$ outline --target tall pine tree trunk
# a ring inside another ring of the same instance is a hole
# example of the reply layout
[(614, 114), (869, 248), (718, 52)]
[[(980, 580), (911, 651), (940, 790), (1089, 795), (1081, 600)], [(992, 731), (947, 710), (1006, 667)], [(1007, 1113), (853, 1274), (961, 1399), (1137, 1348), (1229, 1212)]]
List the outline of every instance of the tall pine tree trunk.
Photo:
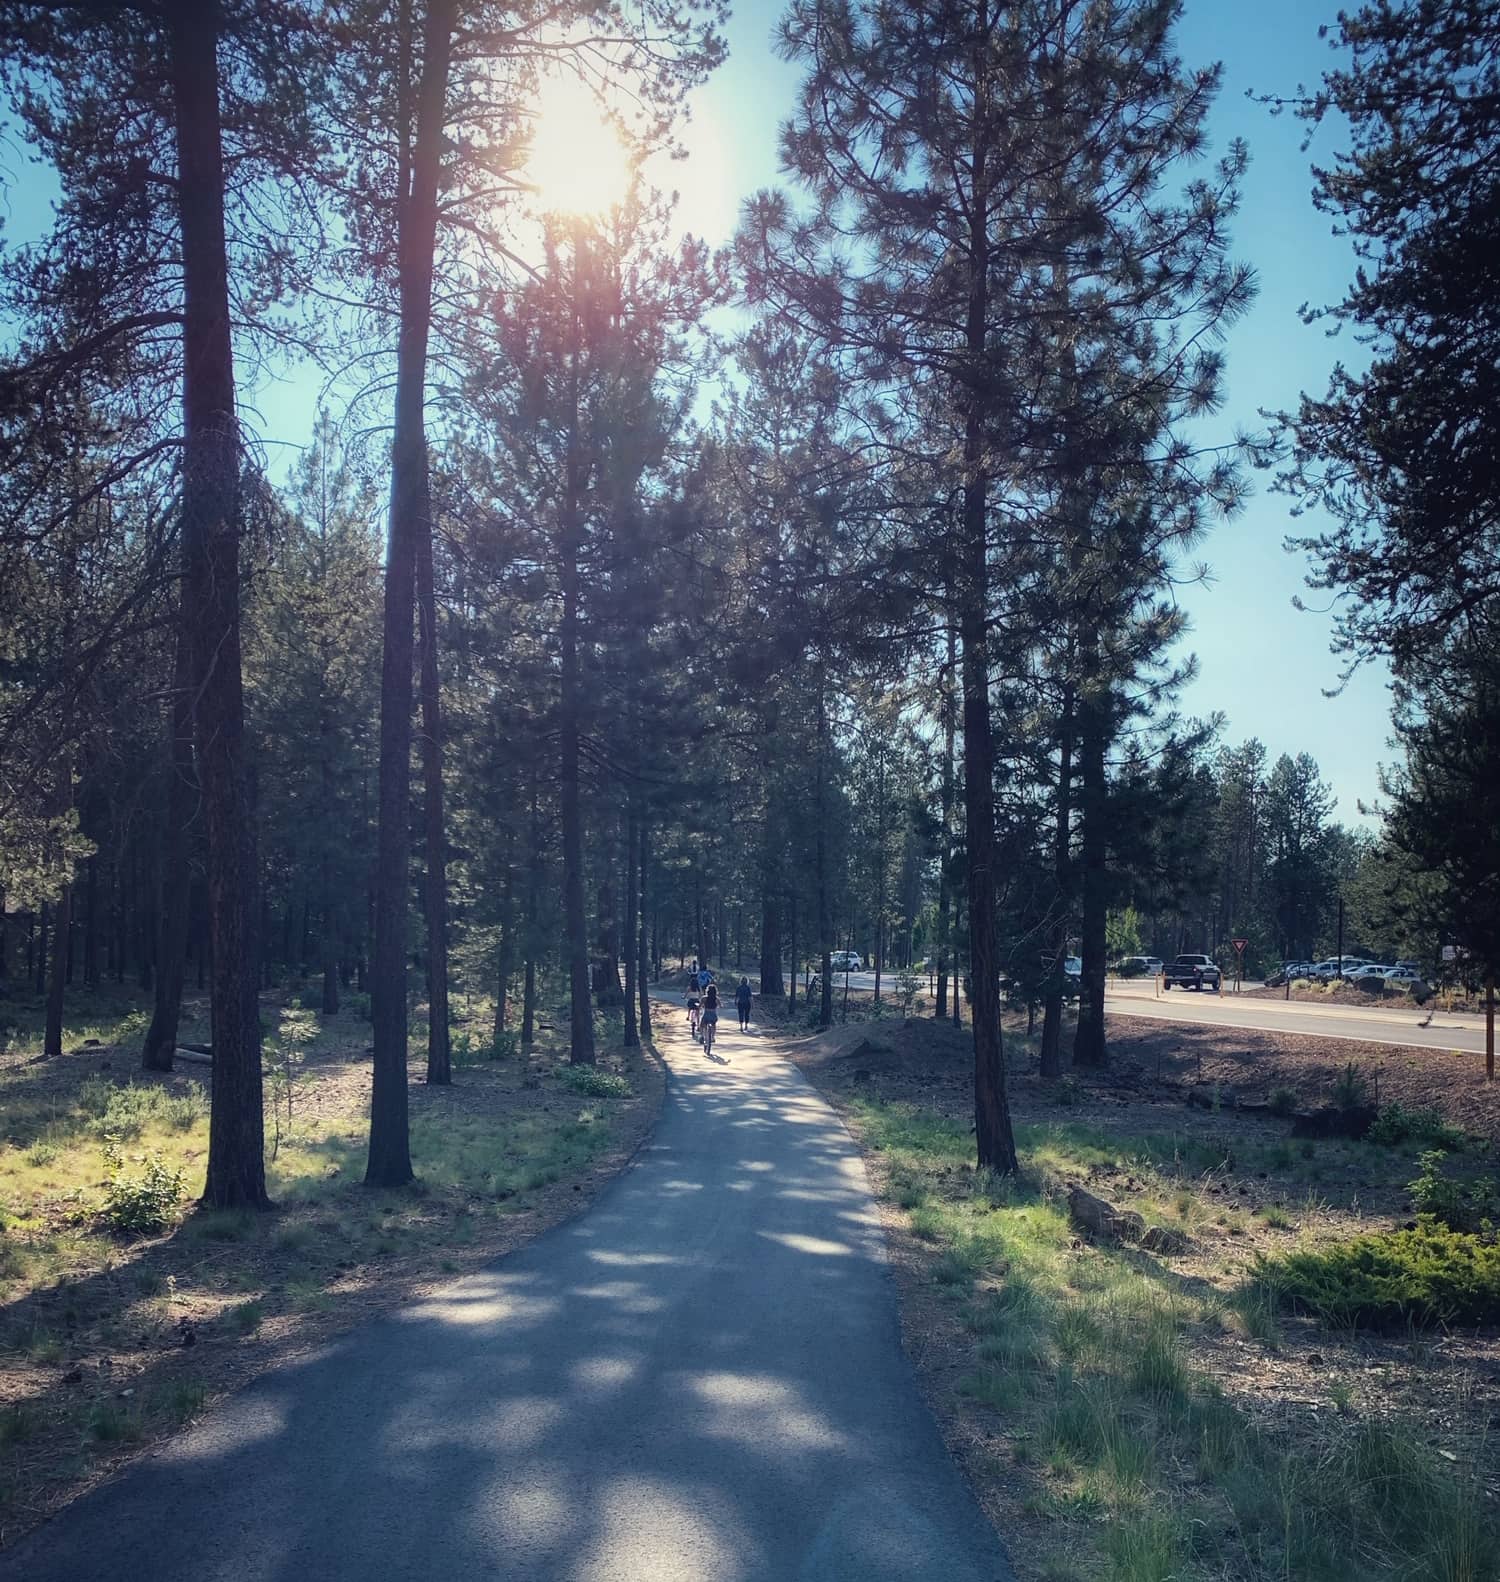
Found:
[(643, 805), (639, 818), (639, 855), (638, 876), (639, 898), (639, 931), (637, 984), (639, 1021), (638, 1028), (641, 1040), (649, 1040), (652, 1036), (648, 982), (649, 965), (647, 929), (648, 905), (649, 834), (649, 814)]
[(189, 930), (190, 894), (188, 828), (197, 794), (193, 758), (191, 657), (186, 632), (186, 614), (180, 613), (169, 718), (168, 785), (160, 853), (157, 962), (153, 1014), (142, 1051), (142, 1067), (148, 1070), (171, 1071), (178, 1034)]
[(339, 913), (334, 881), (331, 844), (337, 813), (334, 785), (333, 756), (335, 725), (331, 704), (325, 696), (320, 707), (320, 790), (324, 833), (320, 853), (320, 951), (322, 970), (321, 1015), (337, 1015), (339, 1008), (338, 949), (339, 943), (337, 921)]
[(624, 1044), (627, 1048), (639, 1047), (640, 1042), (636, 1019), (637, 979), (639, 956), (635, 948), (636, 932), (636, 910), (638, 905), (636, 817), (633, 801), (626, 822), (625, 901), (622, 933), (624, 966), (623, 1016)]
[(183, 607), (191, 624), (197, 756), (207, 838), (213, 1075), (205, 1206), (216, 1208), (269, 1206), (265, 1188), (255, 841), (246, 770), (239, 611), (239, 454), (229, 306), (217, 55), (219, 8), (196, 0), (178, 0), (167, 13), (178, 166), (177, 194), (183, 279), (184, 349), (181, 520), (184, 572)]
[[(63, 884), (52, 910), (53, 926), (53, 941), (45, 1011), (44, 1056), (54, 1058), (62, 1055), (62, 1024), (70, 938), (73, 884)], [(64, 764), (58, 777), (54, 808), (57, 815), (65, 815), (73, 805), (71, 768)]]
[(1072, 798), (1074, 727), (1074, 699), (1071, 685), (1065, 689), (1059, 727), (1058, 779), (1056, 788), (1053, 857), (1056, 912), (1049, 931), (1048, 944), (1054, 960), (1045, 996), (1039, 1073), (1044, 1080), (1056, 1080), (1062, 1074), (1061, 1037), (1064, 1003), (1064, 960), (1067, 948), (1072, 894)]
[(559, 670), (560, 816), (564, 875), (564, 925), (570, 989), (570, 1061), (576, 1064), (595, 1064), (590, 962), (586, 920), (580, 773), (580, 712), (582, 704), (579, 655), (580, 583), (583, 525), (582, 437), (580, 433), (580, 397), (585, 240), (580, 226), (574, 231), (571, 280), (568, 284), (571, 325), (569, 364), (570, 412), (566, 443), (563, 496), (559, 516), (559, 566), (562, 602), (559, 636), (560, 662)]
[(384, 602), (372, 1002), (374, 1050), (369, 1149), (365, 1182), (374, 1187), (399, 1186), (413, 1178), (409, 1146), (407, 957), (410, 766), (415, 586), (419, 540), (426, 527), (427, 454), (424, 409), (441, 150), (455, 0), (429, 0), (425, 19), (414, 145), (409, 175), (403, 166), (398, 221), (399, 322), (390, 511)]
[(448, 994), (446, 847), (443, 776), (443, 744), (428, 461), (424, 437), (421, 482), (422, 509), (416, 548), (420, 646), (421, 749), (424, 799), (425, 871), (424, 908), (427, 937), (429, 1012), (427, 1083), (443, 1085), (451, 1083), (451, 1053)]
[[(957, 662), (956, 635), (950, 611), (946, 626), (946, 661), (941, 680), (941, 711), (943, 730), (943, 753), (940, 795), (941, 814), (935, 1017), (940, 1021), (946, 1019), (950, 956), (952, 941), (950, 914), (953, 904), (952, 888), (953, 866), (953, 822), (955, 779), (955, 714), (953, 690)], [(958, 993), (955, 969), (954, 996)]]
[(509, 1018), (509, 987), (515, 964), (514, 833), (508, 827), (505, 844), (505, 870), (502, 892), (500, 935), (497, 953), (495, 1003), (493, 1027), (494, 1042), (497, 1049), (500, 1037), (507, 1031)]
[[(768, 772), (760, 867), (761, 915), (759, 979), (761, 996), (781, 996), (784, 992), (782, 969), (781, 903), (782, 891), (780, 852), (777, 836), (777, 782), (775, 772), (773, 768)], [(772, 763), (775, 734), (775, 712), (768, 706), (762, 720), (763, 757), (768, 764)]]
[[(993, 794), (994, 759), (989, 675), (986, 417), (979, 385), (986, 358), (989, 253), (986, 148), (982, 129), (974, 150), (969, 242), (969, 295), (965, 334), (971, 381), (966, 396), (961, 553), (958, 558), (958, 610), (962, 656), (965, 802), (969, 909), (968, 949), (974, 1064), (975, 1127), (978, 1165), (1006, 1174), (1016, 1173), (1018, 1165), (1007, 1099), (1000, 1016), (996, 857)], [(983, 127), (982, 105), (975, 117)]]
[(1097, 1069), (1106, 1065), (1104, 1006), (1106, 975), (1108, 893), (1105, 762), (1107, 725), (1104, 700), (1093, 697), (1081, 714), (1080, 777), (1082, 825), (1080, 849), (1082, 926), (1080, 1002), (1073, 1057), (1075, 1066)]
[(825, 668), (820, 660), (818, 674), (817, 707), (816, 834), (817, 937), (820, 956), (821, 987), (819, 1025), (826, 1028), (832, 1025), (833, 1005), (830, 881), (827, 841), (827, 820), (826, 768), (828, 727), (825, 693)]

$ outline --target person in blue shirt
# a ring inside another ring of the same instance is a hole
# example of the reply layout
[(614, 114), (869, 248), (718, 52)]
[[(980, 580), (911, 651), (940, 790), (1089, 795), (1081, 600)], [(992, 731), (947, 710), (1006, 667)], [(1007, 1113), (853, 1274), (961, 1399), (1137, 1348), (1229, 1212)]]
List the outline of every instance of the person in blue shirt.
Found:
[(746, 977), (742, 977), (740, 983), (736, 989), (735, 996), (741, 1031), (748, 1031), (752, 999), (752, 991)]

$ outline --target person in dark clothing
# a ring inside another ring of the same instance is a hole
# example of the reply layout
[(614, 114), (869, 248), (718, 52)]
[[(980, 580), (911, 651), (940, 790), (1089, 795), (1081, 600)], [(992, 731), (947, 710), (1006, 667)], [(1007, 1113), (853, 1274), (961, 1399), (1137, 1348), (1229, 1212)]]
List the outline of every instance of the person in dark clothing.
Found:
[(752, 992), (747, 978), (743, 977), (736, 991), (736, 1004), (738, 1012), (741, 1032), (748, 1031), (752, 998)]

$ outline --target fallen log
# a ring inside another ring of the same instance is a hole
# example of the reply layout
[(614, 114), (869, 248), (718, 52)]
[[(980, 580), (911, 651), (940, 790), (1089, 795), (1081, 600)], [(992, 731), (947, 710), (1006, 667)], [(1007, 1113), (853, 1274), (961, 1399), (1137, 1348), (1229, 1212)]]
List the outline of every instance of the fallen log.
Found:
[(185, 1061), (189, 1063), (209, 1066), (213, 1065), (211, 1052), (192, 1046), (177, 1046), (174, 1051), (174, 1059)]

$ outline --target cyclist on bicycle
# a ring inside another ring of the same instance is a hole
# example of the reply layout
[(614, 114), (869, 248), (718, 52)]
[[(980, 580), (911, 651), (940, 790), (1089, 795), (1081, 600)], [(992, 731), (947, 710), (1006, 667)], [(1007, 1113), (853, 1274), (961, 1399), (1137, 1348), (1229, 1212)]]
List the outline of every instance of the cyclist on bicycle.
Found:
[(705, 990), (701, 1020), (703, 1046), (706, 1055), (711, 1053), (718, 1017), (718, 993), (716, 985), (711, 982)]
[(699, 1040), (700, 1028), (700, 999), (698, 991), (695, 987), (689, 987), (687, 994), (686, 1002), (689, 1022), (690, 1032), (695, 1041)]

